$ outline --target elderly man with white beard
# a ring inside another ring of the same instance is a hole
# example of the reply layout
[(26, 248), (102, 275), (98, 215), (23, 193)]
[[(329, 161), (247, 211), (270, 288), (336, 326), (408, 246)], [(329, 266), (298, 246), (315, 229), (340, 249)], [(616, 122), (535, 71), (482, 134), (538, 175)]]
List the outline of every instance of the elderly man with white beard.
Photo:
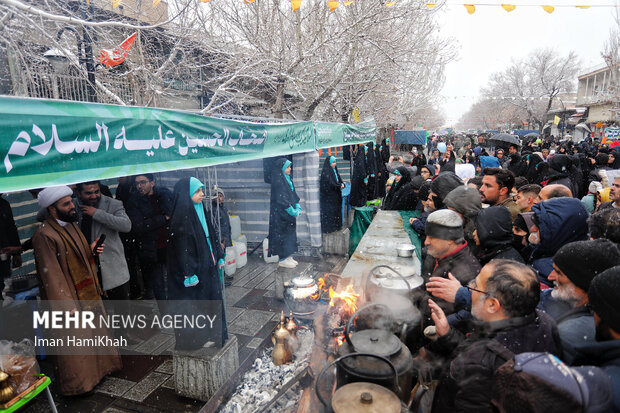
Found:
[(564, 362), (572, 363), (576, 354), (575, 347), (585, 344), (595, 342), (595, 325), (588, 298), (588, 289), (593, 278), (604, 271), (620, 264), (620, 250), (616, 244), (606, 239), (599, 239), (587, 241), (579, 241), (566, 244), (557, 251), (553, 258), (553, 269), (548, 279), (553, 282), (555, 288), (542, 291), (539, 308), (551, 315), (556, 321), (564, 353)]

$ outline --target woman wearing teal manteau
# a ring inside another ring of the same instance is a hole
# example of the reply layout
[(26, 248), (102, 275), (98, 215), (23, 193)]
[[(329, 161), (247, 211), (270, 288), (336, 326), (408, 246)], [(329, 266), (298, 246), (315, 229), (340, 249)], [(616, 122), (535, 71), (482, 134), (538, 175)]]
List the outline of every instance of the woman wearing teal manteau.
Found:
[(280, 260), (278, 265), (287, 268), (295, 268), (298, 264), (291, 255), (297, 251), (296, 224), (296, 218), (301, 214), (302, 210), (299, 203), (300, 199), (295, 190), (291, 177), (290, 178), (292, 162), (284, 158), (276, 159), (272, 175), (269, 226), (269, 251), (270, 255), (278, 255)]
[(209, 219), (202, 201), (204, 197), (204, 186), (197, 178), (182, 178), (174, 187), (174, 203), (169, 224), (170, 234), (168, 249), (167, 280), (169, 300), (175, 300), (173, 305), (168, 306), (169, 314), (194, 315), (213, 312), (217, 317), (213, 328), (185, 328), (175, 329), (176, 349), (185, 350), (197, 349), (210, 341), (221, 347), (227, 339), (227, 332), (225, 310), (223, 299), (223, 281), (219, 275), (224, 264), (224, 253), (217, 239), (214, 228)]

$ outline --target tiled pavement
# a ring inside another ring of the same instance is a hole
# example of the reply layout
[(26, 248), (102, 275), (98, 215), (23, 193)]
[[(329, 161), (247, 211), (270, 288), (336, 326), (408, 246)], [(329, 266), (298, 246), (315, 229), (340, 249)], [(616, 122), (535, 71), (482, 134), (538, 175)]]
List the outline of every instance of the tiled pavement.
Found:
[[(171, 350), (174, 346), (173, 330), (163, 330), (143, 342), (125, 349), (131, 354), (123, 355), (123, 369), (106, 378), (89, 394), (69, 398), (58, 395), (52, 383), (52, 390), (59, 412), (82, 413), (117, 413), (140, 412), (148, 413), (163, 412), (198, 412), (205, 403), (177, 396), (174, 391), (174, 383), (172, 373)], [(255, 351), (271, 333), (279, 319), (280, 311), (284, 309), (284, 303), (275, 297), (275, 278), (276, 264), (265, 264), (259, 256), (249, 256), (247, 265), (235, 274), (232, 286), (226, 288), (225, 294), (227, 319), (229, 334), (236, 335), (239, 347), (239, 361), (240, 365), (249, 357), (255, 357)], [(328, 257), (319, 258), (299, 257), (300, 267), (311, 263), (310, 273), (319, 274), (332, 271), (335, 266), (343, 264), (341, 257)], [(49, 407), (43, 394), (34, 399), (23, 411), (29, 413), (48, 412)], [(40, 361), (41, 371), (53, 378), (53, 369), (49, 360)]]

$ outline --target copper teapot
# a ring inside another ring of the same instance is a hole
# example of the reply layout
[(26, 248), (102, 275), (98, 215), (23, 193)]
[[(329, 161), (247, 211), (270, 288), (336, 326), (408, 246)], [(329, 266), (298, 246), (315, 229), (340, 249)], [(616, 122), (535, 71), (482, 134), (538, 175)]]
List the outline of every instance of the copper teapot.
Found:
[(273, 352), (273, 361), (275, 365), (279, 365), (286, 364), (292, 361), (292, 352), (290, 348), (290, 337), (291, 335), (287, 329), (286, 330), (284, 315), (282, 311), (280, 323), (277, 328), (274, 334), (275, 344)]
[(14, 398), (16, 394), (15, 390), (8, 381), (9, 375), (1, 370), (0, 373), (0, 403), (6, 402)]

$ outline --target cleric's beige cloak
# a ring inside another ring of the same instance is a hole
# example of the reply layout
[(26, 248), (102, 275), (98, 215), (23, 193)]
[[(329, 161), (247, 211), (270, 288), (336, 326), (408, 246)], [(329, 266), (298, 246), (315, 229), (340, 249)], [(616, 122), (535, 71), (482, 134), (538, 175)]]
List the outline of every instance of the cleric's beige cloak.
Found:
[[(80, 298), (88, 299), (91, 310), (93, 304), (103, 310), (100, 296), (101, 292), (90, 247), (76, 224), (71, 223), (62, 228), (53, 218), (49, 217), (35, 232), (33, 239), (34, 251), (42, 298), (46, 300), (57, 300), (75, 302), (75, 309), (83, 309), (85, 302), (80, 305)], [(121, 359), (116, 349), (108, 347), (97, 351), (98, 355), (70, 355), (70, 349), (63, 355), (53, 356), (57, 383), (62, 395), (78, 395), (92, 390), (104, 376), (121, 368)], [(97, 329), (93, 330), (81, 329), (72, 331), (78, 338), (88, 338), (109, 333), (105, 330)]]

